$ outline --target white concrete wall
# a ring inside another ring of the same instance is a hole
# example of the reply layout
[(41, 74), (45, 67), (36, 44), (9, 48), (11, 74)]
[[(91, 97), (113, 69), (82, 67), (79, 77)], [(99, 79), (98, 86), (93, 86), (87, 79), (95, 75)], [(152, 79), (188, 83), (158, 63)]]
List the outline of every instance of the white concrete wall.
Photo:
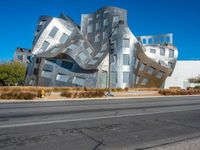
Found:
[(182, 88), (186, 88), (188, 85), (188, 80), (189, 78), (193, 78), (200, 75), (200, 61), (177, 61), (176, 67), (175, 68), (171, 76), (167, 78), (165, 84), (165, 88), (168, 88), (174, 86), (178, 86)]

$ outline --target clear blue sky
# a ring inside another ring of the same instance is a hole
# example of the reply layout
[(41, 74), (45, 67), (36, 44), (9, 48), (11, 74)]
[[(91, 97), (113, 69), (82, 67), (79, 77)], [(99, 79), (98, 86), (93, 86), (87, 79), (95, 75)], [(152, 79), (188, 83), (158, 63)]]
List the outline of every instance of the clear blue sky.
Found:
[(135, 36), (142, 35), (155, 34), (170, 33), (174, 33), (174, 43), (179, 50), (179, 60), (200, 60), (200, 37), (199, 39), (200, 31), (200, 0), (1, 0), (0, 3), (0, 42), (0, 61), (12, 59), (16, 47), (20, 47), (31, 48), (32, 42), (37, 20), (40, 15), (58, 16), (62, 12), (71, 17), (79, 24), (80, 22), (80, 14), (85, 13), (92, 13), (96, 10), (104, 6), (114, 6), (123, 8), (128, 10), (128, 24)]

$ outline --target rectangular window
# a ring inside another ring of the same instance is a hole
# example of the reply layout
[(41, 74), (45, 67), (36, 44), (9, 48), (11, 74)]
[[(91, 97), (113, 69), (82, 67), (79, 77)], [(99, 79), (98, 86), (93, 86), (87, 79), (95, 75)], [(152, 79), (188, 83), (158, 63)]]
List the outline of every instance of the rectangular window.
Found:
[(123, 39), (123, 48), (129, 48), (130, 46), (130, 39)]
[(157, 75), (155, 76), (160, 79), (161, 79), (164, 74), (164, 72), (163, 71), (159, 71)]
[(113, 23), (118, 23), (119, 21), (119, 16), (114, 16), (113, 19)]
[(148, 44), (152, 44), (152, 39), (151, 37), (148, 41)]
[(44, 51), (46, 51), (50, 44), (49, 42), (45, 41), (44, 42), (42, 45), (41, 49)]
[(56, 80), (64, 82), (67, 82), (69, 78), (69, 76), (63, 74), (59, 74), (56, 76)]
[(156, 54), (154, 53), (156, 53), (156, 49), (150, 49), (150, 53)]
[(68, 48), (72, 50), (74, 50), (78, 48), (78, 46), (74, 44), (71, 44), (71, 46), (70, 44)]
[(146, 65), (143, 63), (142, 63), (139, 68), (140, 71), (143, 71)]
[(86, 49), (89, 54), (93, 53), (92, 52), (92, 49), (89, 47)]
[(152, 75), (155, 69), (154, 68), (150, 66), (147, 71), (148, 74), (151, 75)]
[(87, 64), (92, 65), (96, 64), (97, 60), (93, 59)]
[(84, 52), (82, 52), (78, 55), (81, 60), (81, 61), (85, 61), (87, 57)]
[(96, 25), (96, 30), (99, 30), (100, 26), (99, 22), (97, 22)]
[(87, 29), (87, 33), (92, 33), (92, 27), (94, 27), (90, 24), (91, 25), (88, 25)]
[(106, 26), (108, 25), (108, 20), (109, 19), (105, 18), (103, 23), (105, 27)]
[(93, 42), (99, 42), (100, 40), (100, 35), (98, 33), (95, 37), (95, 41)]
[(111, 72), (111, 82), (113, 83), (117, 83), (117, 72)]
[(168, 66), (171, 68), (173, 68), (173, 63), (169, 62), (168, 61)]
[(105, 30), (103, 33), (103, 39), (109, 38), (108, 37), (107, 32)]
[(77, 85), (84, 86), (85, 84), (85, 79), (80, 77), (74, 77), (73, 82), (72, 83)]
[(123, 54), (123, 65), (130, 65), (129, 59), (129, 55), (127, 54)]
[(60, 43), (64, 44), (68, 38), (68, 35), (64, 33), (63, 33), (60, 38), (60, 40), (59, 38)]
[(143, 39), (142, 42), (144, 44), (146, 44), (146, 39)]
[(174, 58), (174, 50), (170, 49), (169, 50), (169, 58)]
[(129, 72), (123, 72), (123, 83), (127, 83), (128, 85), (129, 81)]
[(160, 55), (165, 56), (165, 50), (166, 49), (162, 48), (160, 50)]
[(140, 59), (136, 58), (135, 65), (135, 70), (138, 66), (139, 60)]
[(54, 26), (50, 32), (49, 35), (50, 37), (54, 38), (57, 32), (58, 32), (58, 28)]
[(43, 70), (41, 75), (42, 77), (51, 78), (52, 72), (46, 71)]

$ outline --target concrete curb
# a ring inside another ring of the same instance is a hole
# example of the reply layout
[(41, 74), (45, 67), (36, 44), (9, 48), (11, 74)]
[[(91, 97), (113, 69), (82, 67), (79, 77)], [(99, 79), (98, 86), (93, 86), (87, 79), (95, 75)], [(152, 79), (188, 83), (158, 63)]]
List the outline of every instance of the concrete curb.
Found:
[(88, 101), (103, 100), (112, 100), (127, 99), (142, 99), (146, 98), (144, 99), (153, 98), (164, 98), (169, 97), (167, 98), (174, 97), (196, 97), (200, 96), (200, 95), (174, 95), (172, 96), (140, 96), (124, 97), (110, 97), (94, 98), (75, 98), (65, 99), (67, 98), (59, 99), (41, 99), (25, 100), (6, 100), (0, 99), (0, 103), (5, 103), (20, 102), (18, 103), (23, 102), (51, 102), (66, 101), (66, 102), (69, 101)]

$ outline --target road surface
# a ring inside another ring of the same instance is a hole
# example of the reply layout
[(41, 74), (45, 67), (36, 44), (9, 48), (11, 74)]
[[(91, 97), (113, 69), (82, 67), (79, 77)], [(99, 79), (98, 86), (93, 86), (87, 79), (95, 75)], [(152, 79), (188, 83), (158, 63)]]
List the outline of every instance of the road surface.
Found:
[(43, 102), (0, 103), (0, 150), (9, 150), (13, 149), (18, 150), (103, 150), (132, 150), (153, 149), (157, 147), (163, 146), (200, 138), (200, 96), (187, 96), (185, 97), (164, 97), (110, 100), (78, 101)]

